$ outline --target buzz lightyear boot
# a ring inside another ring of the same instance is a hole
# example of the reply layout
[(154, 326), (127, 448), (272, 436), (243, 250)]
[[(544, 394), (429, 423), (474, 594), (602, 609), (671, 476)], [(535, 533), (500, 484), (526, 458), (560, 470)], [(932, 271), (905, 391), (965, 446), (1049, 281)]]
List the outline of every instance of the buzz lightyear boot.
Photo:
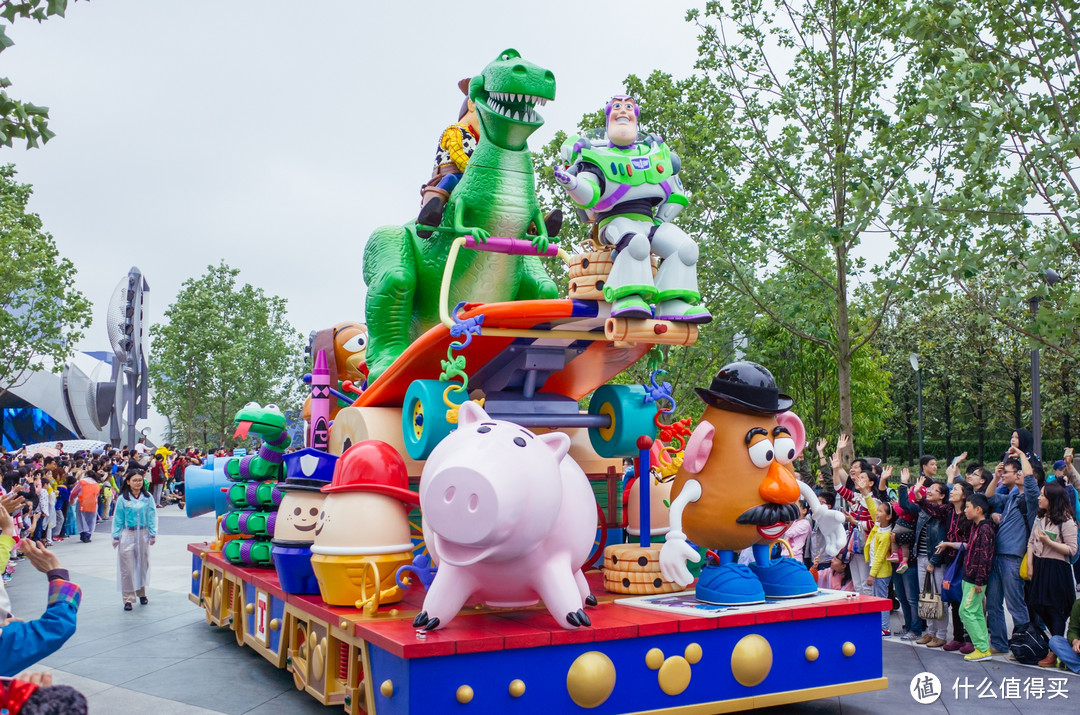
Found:
[(647, 319), (653, 317), (650, 303), (656, 292), (652, 277), (650, 261), (650, 246), (648, 238), (640, 233), (630, 232), (618, 243), (622, 246), (615, 254), (612, 268), (604, 288), (604, 299), (612, 305), (610, 317), (632, 319)]
[(655, 277), (656, 295), (655, 317), (659, 320), (704, 324), (712, 320), (711, 314), (700, 302), (701, 298), (698, 288), (696, 268), (698, 249), (693, 240), (678, 228), (670, 224), (664, 224), (656, 230), (651, 247), (663, 259)]

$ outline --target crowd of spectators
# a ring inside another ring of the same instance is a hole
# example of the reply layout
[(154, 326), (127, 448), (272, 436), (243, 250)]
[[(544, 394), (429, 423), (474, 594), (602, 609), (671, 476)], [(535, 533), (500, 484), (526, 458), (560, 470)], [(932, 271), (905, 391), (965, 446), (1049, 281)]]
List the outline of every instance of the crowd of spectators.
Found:
[[(851, 443), (844, 435), (828, 457), (826, 439), (815, 445), (822, 477), (817, 494), (822, 506), (843, 513), (848, 537), (840, 553), (830, 553), (814, 517), (804, 508), (802, 517), (785, 535), (794, 552), (802, 556), (822, 587), (892, 598), (902, 626), (894, 633), (889, 612), (883, 613), (881, 635), (958, 653), (971, 662), (1019, 652), (1018, 644), (1044, 642), (1037, 665), (1066, 667), (1080, 674), (1080, 564), (1077, 541), (1080, 477), (1069, 448), (1047, 474), (1026, 429), (1016, 429), (999, 462), (987, 468), (960, 455), (942, 471), (934, 455), (922, 455), (917, 477), (905, 468), (894, 483), (892, 467), (876, 459), (856, 458), (845, 464), (841, 456)], [(1006, 611), (1012, 617), (1012, 633), (1007, 630)], [(935, 595), (944, 603), (935, 607)]]
[[(141, 497), (151, 512), (175, 501), (183, 508), (183, 467), (188, 464), (202, 464), (206, 454), (193, 449), (178, 452), (166, 445), (152, 452), (143, 438), (132, 448), (65, 454), (61, 443), (43, 453), (20, 450), (9, 453), (0, 448), (0, 574), (0, 678), (15, 678), (0, 681), (0, 702), (39, 703), (36, 712), (86, 713), (86, 700), (80, 693), (64, 686), (53, 686), (48, 674), (18, 674), (60, 648), (75, 631), (81, 592), (50, 548), (55, 543), (78, 534), (84, 543), (90, 542), (99, 523), (113, 518), (118, 506), (125, 516), (135, 508), (117, 499), (128, 499), (132, 505), (141, 503), (137, 483), (147, 473), (153, 500)], [(128, 542), (144, 541), (153, 544), (153, 528), (142, 534), (143, 524), (155, 524), (152, 514), (144, 517), (126, 516), (119, 529), (113, 528), (114, 544), (120, 551), (119, 579), (127, 584), (124, 595), (126, 611), (136, 596), (145, 605), (145, 558), (124, 545)], [(25, 561), (48, 577), (47, 609), (38, 619), (24, 620), (14, 613), (4, 585), (14, 577), (17, 564)], [(125, 557), (131, 568), (124, 570)]]

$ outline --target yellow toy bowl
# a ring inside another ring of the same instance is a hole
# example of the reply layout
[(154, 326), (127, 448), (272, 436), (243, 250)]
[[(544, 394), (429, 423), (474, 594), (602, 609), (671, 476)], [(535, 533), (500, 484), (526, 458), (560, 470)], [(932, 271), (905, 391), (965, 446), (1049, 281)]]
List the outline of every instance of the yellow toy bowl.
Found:
[(413, 554), (410, 550), (391, 554), (369, 555), (339, 555), (313, 554), (311, 559), (314, 572), (318, 582), (322, 599), (329, 605), (362, 608), (369, 616), (381, 605), (399, 602), (405, 594), (396, 584), (395, 575), (397, 569), (412, 562)]

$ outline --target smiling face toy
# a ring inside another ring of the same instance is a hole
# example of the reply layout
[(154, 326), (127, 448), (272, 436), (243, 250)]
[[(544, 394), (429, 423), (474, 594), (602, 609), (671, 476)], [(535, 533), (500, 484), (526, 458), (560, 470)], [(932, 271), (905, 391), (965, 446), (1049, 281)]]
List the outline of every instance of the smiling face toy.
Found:
[[(803, 448), (806, 436), (800, 418), (789, 411), (793, 400), (779, 393), (771, 372), (759, 365), (745, 360), (722, 367), (709, 388), (695, 390), (708, 406), (686, 447), (683, 465), (672, 486), (671, 527), (661, 552), (661, 568), (665, 578), (684, 586), (692, 582), (685, 560), (698, 561), (698, 554), (686, 544), (688, 540), (718, 552), (718, 563), (704, 568), (695, 592), (699, 600), (726, 605), (761, 603), (767, 598), (794, 598), (815, 594), (818, 588), (803, 563), (791, 558), (771, 559), (770, 546), (801, 515), (797, 504), (801, 491), (790, 465)], [(735, 552), (753, 546), (755, 563), (749, 567), (735, 563)]]
[(616, 95), (609, 102), (605, 108), (607, 136), (611, 142), (617, 146), (626, 147), (634, 144), (638, 136), (638, 121), (639, 111), (635, 99), (627, 95)]
[(395, 583), (394, 576), (397, 569), (412, 562), (413, 546), (407, 512), (419, 502), (416, 493), (409, 490), (406, 467), (400, 455), (388, 444), (373, 440), (357, 442), (344, 452), (336, 464), (332, 482), (321, 489), (326, 496), (313, 531), (312, 562), (323, 600), (331, 605), (364, 607), (373, 603), (392, 603), (400, 600), (404, 593)]
[(291, 477), (276, 486), (283, 492), (274, 528), (271, 555), (283, 591), (287, 593), (307, 595), (319, 593), (318, 583), (311, 563), (311, 546), (315, 538), (315, 529), (325, 496), (320, 489), (328, 483), (322, 480), (298, 477)]
[(275, 541), (303, 543), (309, 546), (314, 540), (314, 532), (325, 496), (320, 490), (326, 483), (318, 480), (294, 480), (289, 482), (282, 483), (281, 487), (285, 494), (278, 509), (278, 516), (275, 526), (274, 537)]

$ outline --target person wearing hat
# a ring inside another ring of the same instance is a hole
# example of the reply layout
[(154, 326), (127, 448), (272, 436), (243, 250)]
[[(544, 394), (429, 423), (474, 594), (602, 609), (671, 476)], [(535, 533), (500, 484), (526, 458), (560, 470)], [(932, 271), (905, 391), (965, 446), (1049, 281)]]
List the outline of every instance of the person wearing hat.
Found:
[[(421, 210), (416, 220), (419, 225), (436, 227), (441, 223), (444, 209), (453, 191), (463, 174), (479, 139), (479, 123), (474, 102), (468, 96), (470, 78), (459, 80), (458, 87), (466, 97), (461, 106), (458, 121), (445, 129), (441, 134), (431, 178), (421, 189)], [(421, 230), (416, 233), (423, 238), (429, 238), (433, 232)]]
[(332, 482), (321, 490), (326, 496), (314, 530), (311, 561), (323, 600), (330, 605), (363, 607), (400, 601), (404, 593), (394, 582), (397, 569), (412, 562), (414, 549), (408, 518), (408, 512), (419, 504), (418, 495), (408, 489), (408, 475), (403, 459), (393, 447), (378, 440), (365, 440), (352, 445), (337, 461)]
[[(687, 587), (693, 580), (685, 561), (699, 561), (699, 553), (688, 545), (688, 540), (716, 552), (718, 558), (703, 569), (696, 588), (697, 599), (721, 605), (740, 605), (764, 602), (765, 598), (795, 598), (817, 594), (817, 583), (801, 560), (789, 557), (771, 558), (770, 548), (799, 516), (800, 487), (789, 466), (801, 451), (806, 437), (801, 421), (790, 410), (793, 400), (779, 392), (771, 372), (757, 363), (742, 361), (728, 364), (719, 371), (708, 389), (696, 388), (697, 395), (708, 405), (684, 452), (684, 461), (671, 489), (670, 528), (659, 557), (664, 578)], [(735, 553), (751, 546), (755, 563), (740, 565), (735, 560)]]

